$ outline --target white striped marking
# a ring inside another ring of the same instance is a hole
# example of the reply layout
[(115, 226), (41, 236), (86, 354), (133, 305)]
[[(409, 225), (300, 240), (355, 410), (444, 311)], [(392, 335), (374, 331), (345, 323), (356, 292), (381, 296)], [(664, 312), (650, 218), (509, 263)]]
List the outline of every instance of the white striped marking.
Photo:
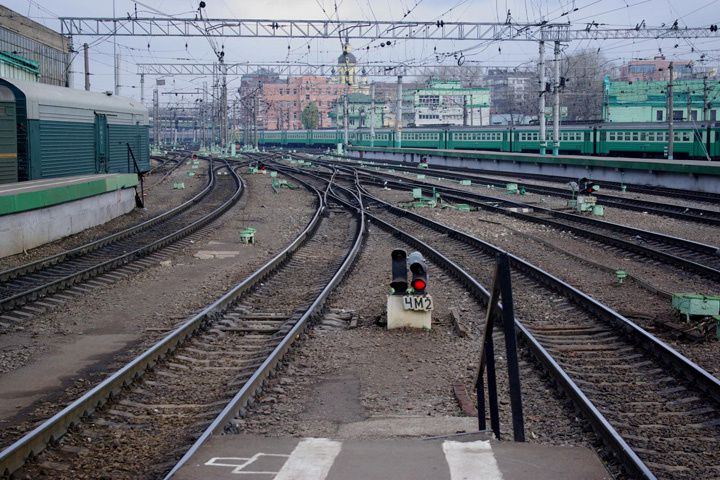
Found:
[(44, 187), (77, 183), (81, 183), (89, 179), (101, 178), (105, 176), (84, 176), (82, 177), (76, 177), (59, 181), (40, 181), (27, 186), (23, 186), (11, 188), (4, 188), (0, 190), (0, 193), (6, 193), (16, 191), (31, 189), (39, 187)]
[(475, 479), (490, 480), (502, 480), (503, 476), (499, 469), (489, 441), (462, 442), (446, 441), (443, 444), (443, 451), (449, 467), (451, 480), (471, 480)]
[(342, 447), (342, 443), (337, 441), (321, 438), (307, 438), (299, 442), (278, 474), (276, 475), (275, 480), (321, 480), (325, 479), (337, 456), (340, 452)]

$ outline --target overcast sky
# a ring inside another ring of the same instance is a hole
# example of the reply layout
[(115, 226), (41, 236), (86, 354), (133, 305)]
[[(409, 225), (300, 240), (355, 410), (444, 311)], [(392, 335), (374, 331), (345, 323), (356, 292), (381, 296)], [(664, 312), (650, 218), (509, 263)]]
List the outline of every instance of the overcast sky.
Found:
[[(676, 19), (681, 27), (702, 27), (720, 23), (720, 0), (412, 0), (205, 0), (207, 16), (218, 18), (315, 19), (338, 18), (348, 20), (380, 20), (504, 22), (509, 10), (514, 21), (519, 23), (547, 20), (553, 22), (571, 22), (579, 28), (593, 21), (608, 27), (633, 27), (644, 20), (648, 26), (671, 25)], [(380, 48), (381, 38), (374, 42), (351, 40), (359, 62), (389, 62), (436, 63), (434, 51), (451, 52), (468, 49), (464, 54), (466, 63), (517, 66), (536, 60), (537, 48), (535, 43), (516, 42), (486, 43), (470, 42), (400, 41), (391, 47)], [(139, 77), (136, 73), (135, 63), (161, 62), (165, 63), (212, 62), (215, 57), (207, 40), (203, 38), (139, 38), (119, 37), (117, 43), (121, 56), (121, 94), (139, 98)], [(217, 39), (225, 48), (227, 63), (253, 61), (258, 62), (291, 61), (327, 63), (335, 61), (340, 52), (339, 40), (265, 39)], [(602, 42), (574, 42), (564, 48), (565, 55), (583, 49), (600, 50), (606, 59), (620, 63), (623, 59), (651, 57), (661, 50), (669, 58), (699, 60), (703, 53), (711, 66), (720, 63), (720, 40), (701, 39), (690, 41), (654, 40), (613, 40)], [(56, 30), (60, 28), (59, 16), (82, 17), (112, 17), (113, 0), (2, 0), (2, 4)], [(84, 42), (95, 43), (90, 50), (93, 91), (113, 90), (113, 39), (98, 41), (98, 37), (76, 37), (73, 43), (78, 50)], [(137, 9), (139, 16), (159, 16), (141, 4), (149, 5), (164, 13), (181, 17), (193, 17), (200, 0), (145, 0), (140, 4), (127, 0), (116, 0), (116, 14), (123, 17)], [(202, 79), (178, 77), (167, 81), (166, 90), (184, 90), (199, 85)], [(80, 55), (72, 66), (76, 72), (74, 86), (82, 89), (82, 59)], [(146, 97), (150, 96), (151, 79), (146, 79)], [(231, 79), (230, 87), (239, 86), (239, 80)], [(444, 63), (451, 64), (455, 61), (450, 56)]]

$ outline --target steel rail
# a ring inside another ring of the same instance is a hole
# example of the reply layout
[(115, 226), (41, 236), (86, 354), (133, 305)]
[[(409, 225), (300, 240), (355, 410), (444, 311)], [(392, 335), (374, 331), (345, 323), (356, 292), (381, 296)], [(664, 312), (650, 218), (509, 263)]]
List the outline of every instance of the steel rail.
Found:
[[(552, 291), (559, 293), (617, 330), (623, 337), (628, 336), (650, 355), (679, 374), (681, 378), (688, 380), (716, 402), (720, 402), (720, 381), (693, 362), (633, 322), (551, 274), (512, 254), (506, 252), (512, 268), (535, 280)], [(651, 479), (656, 477), (605, 417), (552, 356), (523, 324), (516, 318), (516, 331), (534, 355), (573, 401), (608, 447), (633, 477)], [(368, 219), (407, 242), (428, 253), (429, 257), (452, 272), (487, 304), (489, 293), (474, 278), (445, 256), (424, 242), (368, 212)], [(453, 228), (414, 213), (399, 208), (363, 192), (366, 197), (397, 216), (405, 217), (475, 248), (487, 255), (497, 255), (502, 249)], [(324, 178), (308, 172), (302, 173)]]
[(112, 242), (126, 237), (151, 227), (158, 223), (169, 219), (189, 208), (201, 200), (211, 191), (214, 184), (214, 176), (212, 173), (213, 168), (211, 163), (209, 167), (209, 171), (208, 182), (204, 189), (187, 201), (171, 209), (141, 223), (118, 232), (55, 255), (47, 257), (13, 268), (0, 272), (0, 281), (5, 281), (16, 277), (20, 275), (33, 272), (64, 260), (86, 254), (98, 249)]
[[(150, 170), (146, 173), (160, 173), (159, 168), (167, 166), (170, 163), (174, 163), (174, 165), (166, 171), (162, 172), (163, 174), (161, 178), (152, 184), (147, 186), (146, 189), (148, 191), (164, 182), (166, 178), (170, 175), (182, 165), (183, 161), (178, 158), (174, 158), (172, 159), (168, 159), (163, 162)], [(162, 158), (160, 157), (150, 157), (153, 158)]]
[[(605, 180), (601, 180), (602, 186), (606, 188), (621, 191), (623, 186), (634, 192), (658, 196), (663, 196), (675, 198), (679, 197), (688, 200), (692, 200), (714, 204), (720, 204), (720, 194), (671, 188), (627, 183)], [(475, 169), (467, 167), (441, 166), (429, 165), (427, 169), (421, 169), (423, 173), (436, 172), (444, 174), (449, 173), (464, 173), (471, 178), (476, 177), (481, 178), (483, 174), (510, 177), (520, 176), (525, 178), (560, 183), (565, 183), (576, 180), (578, 178), (555, 175), (480, 169)], [(391, 165), (395, 168), (399, 166), (408, 166), (408, 162), (388, 159), (379, 160), (375, 159), (359, 159), (358, 157), (342, 156), (334, 154), (333, 158), (342, 158), (345, 163), (357, 165), (360, 161), (367, 163)], [(439, 175), (444, 178), (449, 175)]]
[[(602, 199), (604, 204), (615, 208), (636, 211), (649, 212), (657, 215), (680, 219), (686, 221), (714, 225), (720, 225), (720, 212), (712, 210), (661, 203), (652, 201), (626, 198), (598, 193), (592, 194)], [(393, 162), (389, 163), (368, 161), (363, 160), (363, 163), (389, 167), (395, 170), (428, 175), (435, 171), (435, 177), (456, 180), (474, 180), (488, 185), (504, 187), (509, 181), (487, 177), (474, 173), (461, 174), (453, 171), (428, 168), (420, 168), (406, 165), (402, 162)], [(527, 192), (570, 198), (570, 193), (568, 189), (541, 185), (523, 184)], [(357, 160), (353, 162), (341, 162), (348, 166), (368, 172), (367, 168), (357, 166)], [(512, 176), (512, 173), (506, 173), (507, 176)]]
[(213, 211), (190, 224), (183, 227), (150, 243), (105, 261), (63, 277), (0, 300), (0, 309), (10, 309), (20, 304), (24, 304), (48, 293), (53, 293), (66, 287), (98, 275), (119, 266), (124, 265), (136, 259), (144, 257), (198, 230), (211, 222), (224, 213), (238, 201), (244, 191), (242, 180), (229, 166), (216, 169), (228, 168), (232, 174), (237, 187), (233, 195)]
[[(211, 436), (222, 432), (226, 425), (247, 407), (261, 389), (270, 374), (292, 346), (294, 342), (306, 329), (311, 319), (320, 312), (326, 300), (343, 279), (354, 263), (362, 246), (366, 231), (365, 224), (365, 213), (361, 203), (360, 209), (353, 208), (358, 218), (358, 227), (353, 245), (342, 264), (322, 291), (280, 343), (207, 428), (165, 477), (166, 480), (171, 479), (192, 457), (207, 441)], [(328, 194), (332, 180), (323, 194), (323, 211), (327, 205)], [(309, 189), (315, 189), (296, 176), (286, 174)]]
[[(515, 322), (516, 332), (537, 359), (542, 364), (585, 417), (610, 450), (633, 477), (649, 480), (656, 480), (655, 476), (612, 425), (544, 347), (537, 341), (529, 330), (516, 317)], [(436, 249), (418, 238), (368, 212), (366, 216), (370, 222), (376, 224), (404, 242), (419, 250), (431, 260), (449, 272), (462, 283), (486, 308), (490, 297), (489, 291), (470, 274)], [(502, 252), (507, 254), (512, 266), (526, 265), (552, 283), (566, 288), (570, 291), (579, 293), (580, 298), (610, 312), (632, 326), (633, 323), (548, 273), (499, 248), (443, 225), (448, 234), (458, 234), (457, 238), (472, 239), (471, 246), (481, 244), (496, 254)], [(378, 199), (379, 204), (385, 203), (385, 208), (397, 209), (402, 217), (405, 212)], [(323, 177), (307, 172), (300, 173), (328, 181)], [(418, 220), (426, 220), (412, 213), (410, 217), (419, 217)], [(375, 200), (370, 194), (362, 193), (369, 198)], [(639, 331), (645, 331), (635, 325)]]
[(320, 222), (325, 207), (320, 196), (316, 191), (316, 212), (301, 233), (284, 249), (249, 276), (201, 311), (193, 316), (137, 357), (47, 420), (19, 439), (0, 453), (0, 475), (9, 475), (18, 469), (32, 456), (36, 456), (52, 442), (56, 441), (65, 434), (70, 427), (91, 414), (124, 388), (138, 379), (150, 368), (207, 325), (221, 311), (227, 309), (238, 296), (251, 289), (288, 260), (307, 240), (313, 234)]
[[(610, 450), (633, 477), (652, 480), (656, 478), (618, 432), (561, 367), (524, 326), (520, 320), (516, 318), (515, 326), (520, 338), (560, 386), (581, 412)], [(472, 276), (437, 250), (421, 240), (368, 213), (369, 220), (400, 239), (416, 248), (433, 261), (455, 276), (459, 280), (486, 306), (489, 300), (489, 292)]]
[[(562, 221), (583, 223), (602, 230), (618, 232), (642, 239), (654, 241), (670, 247), (677, 247), (690, 251), (689, 255), (696, 254), (708, 257), (714, 261), (720, 262), (720, 248), (714, 246), (654, 232), (646, 231), (627, 226), (533, 206), (507, 199), (490, 197), (472, 192), (416, 181), (398, 181), (396, 176), (369, 171), (366, 176), (392, 179), (386, 182), (375, 182), (379, 185), (389, 184), (395, 188), (407, 190), (414, 188), (434, 188), (443, 194), (444, 198), (467, 203), (477, 207), (523, 220), (551, 226), (560, 230), (567, 230), (581, 236), (619, 247), (623, 249), (695, 272), (712, 279), (720, 278), (720, 268), (681, 256), (662, 251), (656, 248), (627, 241), (613, 236), (591, 231)], [(508, 211), (498, 204), (502, 204), (528, 208), (547, 216), (541, 217), (531, 214)]]
[[(644, 200), (625, 198), (599, 193), (592, 194), (601, 199), (604, 205), (620, 209), (636, 211), (646, 211), (657, 215), (675, 218), (690, 222), (694, 222), (720, 226), (720, 212), (716, 211), (692, 207), (687, 207)], [(427, 174), (431, 172), (437, 172), (436, 176), (456, 180), (471, 179), (488, 185), (504, 187), (509, 181), (483, 176), (477, 173), (462, 174), (449, 171), (429, 168), (425, 169), (416, 167), (393, 164), (394, 169), (415, 173)], [(569, 198), (571, 195), (568, 189), (541, 185), (523, 184), (523, 186), (528, 192)], [(513, 173), (507, 173), (511, 177)]]

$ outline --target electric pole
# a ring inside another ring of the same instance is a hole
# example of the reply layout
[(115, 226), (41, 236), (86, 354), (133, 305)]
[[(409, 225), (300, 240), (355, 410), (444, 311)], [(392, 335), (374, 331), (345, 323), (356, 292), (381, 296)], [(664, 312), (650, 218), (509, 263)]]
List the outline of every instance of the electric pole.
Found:
[(539, 91), (539, 115), (538, 113), (539, 129), (540, 155), (545, 155), (547, 146), (546, 135), (545, 108), (546, 79), (545, 70), (545, 63), (544, 59), (545, 53), (545, 46), (544, 41), (539, 41), (539, 59), (538, 63), (539, 73), (539, 82), (540, 86)]
[(560, 140), (560, 42), (555, 40), (554, 53), (554, 59), (555, 63), (554, 68), (554, 95), (553, 118), (553, 156), (557, 156), (559, 154)]
[(117, 23), (115, 9), (115, 0), (113, 0), (113, 48), (114, 70), (114, 93), (117, 97), (120, 93), (119, 81), (119, 57), (117, 53)]
[(85, 88), (86, 92), (90, 90), (90, 82), (89, 59), (89, 48), (88, 43), (83, 43), (84, 61), (84, 70)]
[(115, 96), (120, 95), (120, 66), (121, 56), (118, 52), (115, 56), (114, 74), (115, 80)]
[(673, 62), (670, 62), (669, 67), (669, 79), (667, 91), (667, 102), (668, 140), (668, 160), (674, 160), (674, 134), (673, 91), (673, 75), (674, 67)]
[(253, 103), (253, 136), (255, 149), (258, 149), (258, 143), (259, 145), (258, 136), (258, 117), (260, 89), (261, 89), (262, 83), (258, 81), (258, 86), (255, 92)]
[(468, 119), (467, 100), (467, 96), (463, 94), (463, 126), (468, 126)]
[(703, 78), (703, 109), (702, 118), (704, 122), (708, 121), (708, 111), (709, 107), (708, 102), (708, 85), (707, 83), (708, 77), (706, 73)]
[(348, 104), (348, 97), (347, 86), (345, 93), (343, 96), (343, 115), (344, 137), (344, 146), (347, 146), (349, 141), (349, 122), (348, 115), (349, 117)]
[(375, 83), (373, 82), (370, 87), (371, 104), (370, 131), (370, 146), (373, 147), (375, 139)]
[(396, 111), (395, 134), (395, 148), (401, 148), (402, 144), (401, 138), (402, 120), (402, 75), (398, 75), (397, 88)]
[(227, 146), (228, 142), (228, 108), (227, 85), (227, 67), (224, 61), (224, 51), (219, 55), (221, 82), (220, 105), (220, 143), (223, 148)]
[(140, 98), (141, 104), (143, 104), (144, 106), (145, 96), (145, 74), (141, 74), (140, 77)]
[(208, 106), (208, 92), (207, 83), (206, 80), (203, 84), (203, 94), (201, 114), (202, 128), (202, 137), (203, 147), (207, 147), (207, 116), (206, 114)]
[(159, 109), (159, 95), (157, 87), (153, 91), (153, 120), (154, 142), (156, 147), (160, 147), (160, 122), (161, 124)]

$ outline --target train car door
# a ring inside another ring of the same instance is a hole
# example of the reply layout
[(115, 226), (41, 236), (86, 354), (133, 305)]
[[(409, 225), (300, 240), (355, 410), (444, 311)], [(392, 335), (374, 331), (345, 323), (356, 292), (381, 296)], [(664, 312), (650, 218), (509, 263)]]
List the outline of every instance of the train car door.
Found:
[(7, 183), (13, 183), (18, 181), (18, 155), (17, 126), (15, 96), (9, 88), (4, 86), (0, 86), (0, 184)]
[(95, 149), (96, 173), (107, 173), (109, 170), (109, 148), (108, 133), (107, 116), (103, 114), (99, 114), (95, 113)]

